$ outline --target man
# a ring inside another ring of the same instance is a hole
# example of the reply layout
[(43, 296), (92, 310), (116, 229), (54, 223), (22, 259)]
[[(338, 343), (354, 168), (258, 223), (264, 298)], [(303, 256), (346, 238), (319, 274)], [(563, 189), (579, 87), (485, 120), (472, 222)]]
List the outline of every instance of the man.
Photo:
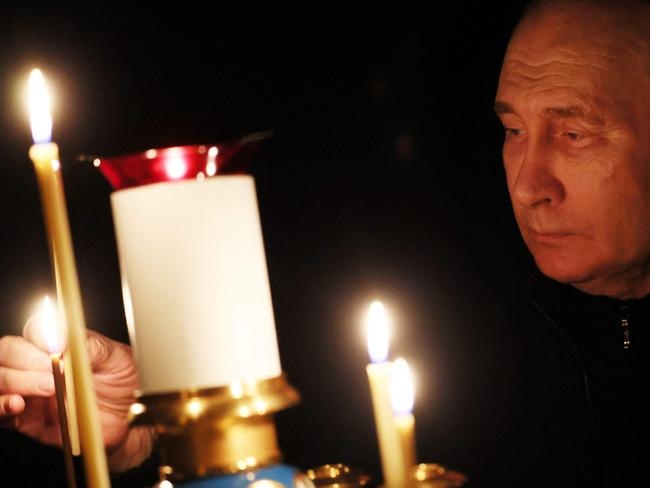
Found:
[(644, 297), (650, 290), (650, 233), (647, 229), (650, 212), (650, 71), (647, 9), (599, 6), (598, 2), (574, 3), (547, 2), (529, 13), (516, 30), (506, 54), (496, 98), (496, 110), (506, 130), (503, 155), (509, 189), (520, 230), (541, 271), (550, 278), (570, 284), (587, 293), (624, 299)]
[(650, 292), (650, 7), (647, 2), (583, 1), (541, 1), (530, 6), (515, 31), (506, 51), (494, 107), (505, 128), (503, 158), (511, 201), (521, 234), (543, 276), (530, 283), (523, 296), (523, 315), (518, 318), (521, 383), (517, 391), (517, 414), (511, 418), (518, 433), (507, 440), (513, 449), (513, 468), (525, 485), (582, 486), (649, 486), (650, 480), (646, 467), (650, 454), (650, 300), (644, 299)]
[[(521, 358), (515, 369), (520, 375), (514, 413), (508, 412), (511, 427), (498, 441), (509, 449), (511, 464), (503, 457), (495, 467), (502, 486), (537, 486), (593, 486), (599, 483), (615, 486), (647, 486), (650, 480), (644, 469), (650, 457), (650, 380), (650, 304), (640, 299), (650, 293), (650, 11), (644, 2), (548, 1), (532, 4), (515, 31), (506, 54), (496, 99), (496, 110), (507, 131), (503, 153), (508, 185), (517, 222), (541, 272), (548, 277), (535, 280), (526, 290), (517, 329), (522, 343), (516, 343)], [(136, 465), (148, 452), (150, 439), (145, 435), (131, 444), (142, 449), (125, 449), (135, 432), (127, 430), (123, 418), (135, 384), (130, 356), (125, 349), (93, 334), (89, 342), (102, 406), (110, 402), (120, 407), (103, 409), (105, 420), (113, 410), (120, 414), (103, 424), (109, 446), (122, 468)], [(23, 431), (30, 404), (23, 408), (23, 396), (51, 398), (51, 386), (39, 390), (37, 384), (47, 376), (46, 354), (32, 344), (37, 342), (28, 324), (24, 339), (4, 339), (0, 344), (0, 404), (5, 415), (16, 416)], [(102, 373), (107, 370), (125, 381), (116, 388), (100, 388)], [(19, 380), (16, 371), (31, 369), (35, 363), (38, 371)], [(98, 362), (98, 343), (113, 351)], [(18, 359), (24, 353), (35, 357), (27, 363)], [(42, 435), (43, 442), (56, 439)]]

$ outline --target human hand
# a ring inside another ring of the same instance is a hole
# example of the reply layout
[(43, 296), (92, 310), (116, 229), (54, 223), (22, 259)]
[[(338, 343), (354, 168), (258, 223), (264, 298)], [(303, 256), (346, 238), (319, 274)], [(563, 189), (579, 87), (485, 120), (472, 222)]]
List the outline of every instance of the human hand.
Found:
[[(56, 408), (50, 358), (42, 332), (41, 318), (38, 314), (31, 317), (24, 327), (22, 336), (5, 336), (0, 339), (0, 421), (11, 425), (19, 431), (45, 444), (61, 445), (61, 435)], [(87, 342), (95, 389), (100, 423), (111, 471), (119, 472), (138, 465), (151, 454), (153, 431), (146, 427), (129, 427), (127, 420), (127, 411), (135, 399), (134, 393), (137, 387), (137, 373), (130, 347), (89, 330), (87, 336)]]

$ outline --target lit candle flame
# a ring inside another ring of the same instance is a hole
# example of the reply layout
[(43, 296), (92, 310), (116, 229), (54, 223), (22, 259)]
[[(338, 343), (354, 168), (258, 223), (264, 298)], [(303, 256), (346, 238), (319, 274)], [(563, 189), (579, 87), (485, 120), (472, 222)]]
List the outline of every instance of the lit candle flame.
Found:
[(391, 377), (390, 391), (391, 395), (391, 404), (395, 414), (403, 414), (412, 412), (414, 403), (414, 387), (409, 367), (405, 359), (399, 358), (395, 360)]
[(54, 354), (60, 352), (59, 336), (58, 323), (56, 315), (56, 310), (49, 297), (47, 295), (42, 302), (40, 313), (41, 317), (42, 331), (43, 336), (47, 344), (50, 353)]
[(42, 73), (39, 69), (35, 69), (30, 73), (28, 102), (31, 126), (34, 143), (43, 143), (50, 142), (52, 130), (52, 119), (50, 105), (50, 99), (45, 81)]
[(192, 417), (197, 418), (201, 414), (204, 409), (204, 403), (198, 398), (192, 398), (187, 402), (186, 406), (186, 410), (188, 414)]
[(374, 301), (371, 305), (367, 317), (368, 350), (372, 363), (385, 362), (388, 358), (389, 342), (389, 328), (388, 319), (383, 304), (379, 301)]
[(188, 171), (188, 167), (182, 149), (178, 148), (171, 148), (165, 152), (164, 169), (169, 179), (176, 180), (183, 178)]
[(207, 176), (215, 176), (217, 169), (216, 162), (216, 158), (218, 154), (218, 148), (215, 146), (211, 146), (208, 152), (208, 158), (206, 166), (206, 172)]

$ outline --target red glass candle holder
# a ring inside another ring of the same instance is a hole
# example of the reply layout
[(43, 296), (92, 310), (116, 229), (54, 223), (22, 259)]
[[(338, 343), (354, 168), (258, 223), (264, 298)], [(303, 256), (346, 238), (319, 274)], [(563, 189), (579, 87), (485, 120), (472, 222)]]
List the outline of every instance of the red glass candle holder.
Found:
[(263, 141), (269, 139), (271, 135), (268, 131), (246, 136), (234, 142), (212, 144), (181, 146), (147, 150), (142, 152), (105, 158), (97, 158), (94, 163), (109, 182), (114, 189), (118, 190), (155, 183), (208, 178), (219, 175), (234, 174), (250, 174), (253, 157), (258, 151)]

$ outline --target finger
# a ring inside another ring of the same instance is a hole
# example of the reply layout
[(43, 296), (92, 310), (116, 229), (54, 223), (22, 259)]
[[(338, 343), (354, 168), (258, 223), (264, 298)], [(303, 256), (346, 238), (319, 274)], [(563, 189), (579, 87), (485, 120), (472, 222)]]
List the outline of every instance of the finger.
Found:
[(62, 352), (65, 348), (66, 343), (61, 327), (57, 327), (57, 332), (54, 339), (57, 343), (53, 344), (48, 344), (44, 332), (44, 322), (42, 314), (36, 313), (29, 317), (23, 329), (23, 337), (35, 345), (40, 349), (47, 352), (53, 351)]
[(48, 437), (49, 433), (57, 428), (59, 424), (54, 424), (49, 411), (50, 410), (51, 398), (34, 397), (26, 397), (25, 400), (26, 405), (25, 410), (22, 414), (16, 417), (17, 422), (15, 428), (20, 432), (41, 442), (45, 442), (43, 438)]
[(0, 395), (0, 419), (8, 417), (12, 417), (21, 413), (22, 413), (25, 407), (25, 401), (20, 395), (10, 394), (8, 395)]
[(87, 333), (87, 344), (92, 371), (102, 370), (106, 364), (110, 361), (113, 347), (110, 340), (106, 337), (98, 333), (89, 330)]
[(61, 446), (62, 442), (60, 426), (57, 411), (57, 405), (53, 398), (29, 397), (25, 399), (26, 401), (26, 413), (19, 416), (16, 428), (24, 434), (35, 439), (44, 444)]
[(54, 393), (54, 384), (52, 375), (50, 373), (18, 370), (5, 367), (0, 367), (0, 391), (7, 393), (16, 394), (24, 396), (48, 396)]
[(0, 340), (0, 366), (22, 370), (49, 371), (51, 368), (51, 362), (49, 355), (24, 338), (16, 336), (3, 336)]
[(96, 372), (109, 373), (118, 373), (121, 375), (129, 375), (135, 367), (131, 354), (129, 346), (113, 340), (94, 331), (88, 329), (87, 342), (92, 370)]

